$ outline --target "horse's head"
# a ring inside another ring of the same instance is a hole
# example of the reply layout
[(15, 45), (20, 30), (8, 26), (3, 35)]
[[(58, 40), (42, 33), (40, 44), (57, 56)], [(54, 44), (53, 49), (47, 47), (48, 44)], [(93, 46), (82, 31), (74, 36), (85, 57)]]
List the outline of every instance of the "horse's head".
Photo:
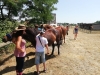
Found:
[(12, 40), (12, 34), (6, 34), (2, 39), (2, 41), (6, 43), (7, 42)]
[[(37, 30), (35, 28), (27, 27), (22, 36), (26, 40), (32, 43), (32, 45), (35, 47), (36, 46), (36, 41), (35, 38), (36, 36), (39, 33), (39, 30)], [(12, 41), (12, 36), (13, 36), (13, 33), (16, 36), (16, 32), (11, 32), (10, 34), (7, 34), (2, 39), (3, 42)], [(14, 33), (15, 33), (15, 34)]]
[(12, 31), (11, 33), (7, 33), (2, 39), (2, 42), (6, 42), (5, 43), (9, 41), (12, 41), (12, 35), (16, 33), (16, 31)]
[(45, 30), (53, 28), (53, 26), (46, 24), (47, 25), (43, 25), (43, 27)]

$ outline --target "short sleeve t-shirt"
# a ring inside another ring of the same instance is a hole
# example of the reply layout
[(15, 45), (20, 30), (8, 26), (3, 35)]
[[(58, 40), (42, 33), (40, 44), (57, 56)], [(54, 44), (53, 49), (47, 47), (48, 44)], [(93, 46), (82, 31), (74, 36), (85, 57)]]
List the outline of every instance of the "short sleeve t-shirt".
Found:
[[(45, 37), (41, 37), (42, 36), (38, 35), (36, 37), (36, 52), (44, 52), (45, 48), (45, 45), (49, 43), (48, 42), (46, 38)], [(40, 39), (39, 41), (39, 36), (40, 38)], [(41, 43), (40, 42), (41, 39)], [(42, 43), (42, 45), (40, 44)]]

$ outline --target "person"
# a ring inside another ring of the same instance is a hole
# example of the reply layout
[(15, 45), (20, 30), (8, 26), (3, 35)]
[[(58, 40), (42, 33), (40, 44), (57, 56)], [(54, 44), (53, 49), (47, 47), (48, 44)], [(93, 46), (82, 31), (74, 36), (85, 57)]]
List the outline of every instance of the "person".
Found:
[(26, 29), (25, 25), (20, 24), (19, 26), (15, 28), (16, 33), (13, 33), (12, 36), (12, 41), (15, 45), (15, 49), (14, 54), (16, 58), (16, 74), (18, 75), (22, 75), (23, 65), (24, 67), (24, 61), (26, 53), (26, 49), (25, 51), (26, 47), (25, 46), (26, 42), (22, 37), (23, 33), (24, 35), (24, 30)]
[(45, 46), (47, 50), (47, 54), (49, 54), (48, 43), (47, 39), (44, 37), (43, 36), (44, 32), (42, 30), (36, 37), (36, 46), (35, 57), (35, 61), (37, 72), (38, 75), (39, 75), (39, 69), (40, 59), (41, 57), (41, 62), (42, 62), (44, 67), (43, 71), (46, 72), (45, 58)]
[(66, 30), (68, 36), (69, 26), (67, 24), (66, 28), (67, 32)]
[(78, 25), (76, 25), (73, 31), (74, 36), (74, 40), (76, 40), (78, 32)]
[(37, 31), (39, 26), (37, 24), (36, 26), (35, 24), (35, 28)]
[(92, 25), (90, 26), (89, 27), (89, 31), (91, 34), (92, 28), (93, 30), (93, 25)]

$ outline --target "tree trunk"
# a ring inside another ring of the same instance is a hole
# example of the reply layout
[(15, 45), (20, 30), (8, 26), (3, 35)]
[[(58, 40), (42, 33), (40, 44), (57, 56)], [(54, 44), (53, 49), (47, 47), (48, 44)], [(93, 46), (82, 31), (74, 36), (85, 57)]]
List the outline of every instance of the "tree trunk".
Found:
[(11, 10), (9, 6), (8, 17), (10, 20), (10, 16)]
[(0, 17), (2, 21), (4, 18), (3, 11), (3, 7), (2, 5), (0, 9), (1, 13), (1, 17)]

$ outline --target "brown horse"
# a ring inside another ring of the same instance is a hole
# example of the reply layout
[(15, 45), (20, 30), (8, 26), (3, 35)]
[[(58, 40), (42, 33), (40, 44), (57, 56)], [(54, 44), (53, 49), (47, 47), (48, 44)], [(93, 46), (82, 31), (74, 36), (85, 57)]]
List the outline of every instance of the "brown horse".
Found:
[(65, 37), (67, 32), (67, 28), (63, 26), (60, 26), (62, 30), (62, 34), (64, 41), (65, 44)]
[(51, 26), (47, 24), (48, 25), (45, 25), (43, 26), (44, 30), (48, 31), (46, 30), (52, 30), (52, 31), (55, 35), (57, 37), (56, 40), (62, 40), (62, 29), (59, 25), (58, 27)]
[[(53, 55), (54, 51), (55, 43), (54, 45), (55, 40), (57, 42), (58, 50), (58, 54), (60, 54), (59, 47), (60, 49), (60, 33), (56, 32), (55, 30), (49, 29), (47, 30), (46, 30), (43, 36), (47, 38), (48, 42), (48, 45), (51, 46), (52, 44), (52, 51), (51, 55)], [(36, 47), (36, 42), (35, 38), (38, 33), (39, 33), (39, 31), (33, 28), (31, 28), (27, 27), (24, 34), (23, 33), (23, 38), (32, 43), (33, 46)], [(7, 34), (7, 35), (3, 37), (2, 41), (5, 42), (13, 40), (11, 38), (11, 37), (13, 33), (9, 34)], [(57, 37), (56, 35), (57, 33)], [(53, 32), (54, 32), (54, 33), (53, 34)], [(57, 40), (57, 38), (58, 38), (58, 39)]]
[(64, 38), (64, 44), (65, 42), (65, 38), (67, 30), (67, 28), (63, 26), (54, 27), (50, 25), (45, 25), (43, 26), (45, 30), (50, 29), (55, 29), (56, 31), (59, 30), (60, 31), (62, 35), (61, 34), (62, 38), (63, 40)]

